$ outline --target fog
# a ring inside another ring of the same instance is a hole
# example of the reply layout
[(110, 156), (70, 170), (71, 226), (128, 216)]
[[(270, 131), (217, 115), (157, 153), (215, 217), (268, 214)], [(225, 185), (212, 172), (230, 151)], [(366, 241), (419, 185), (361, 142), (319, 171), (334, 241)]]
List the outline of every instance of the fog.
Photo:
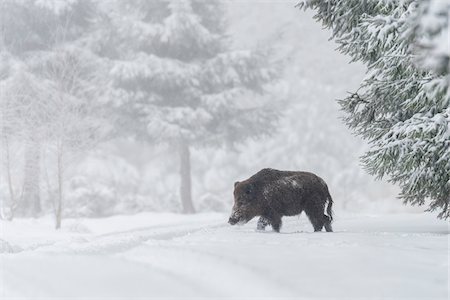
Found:
[[(166, 4), (135, 2), (89, 2), (39, 1), (32, 5), (25, 1), (2, 1), (2, 38), (2, 164), (1, 194), (3, 217), (40, 216), (56, 212), (64, 217), (98, 217), (147, 211), (186, 212), (229, 211), (233, 201), (233, 182), (247, 178), (262, 168), (311, 171), (327, 181), (338, 208), (353, 211), (368, 210), (396, 211), (401, 208), (395, 197), (397, 190), (384, 182), (377, 182), (366, 174), (359, 164), (359, 157), (367, 147), (343, 125), (337, 100), (358, 87), (364, 75), (364, 68), (335, 51), (336, 45), (328, 40), (329, 36), (312, 18), (312, 13), (300, 13), (294, 6), (296, 1), (264, 2), (230, 1), (198, 8), (197, 14), (213, 13), (220, 22), (207, 25), (215, 36), (205, 33), (202, 41), (188, 36), (187, 31), (196, 32), (195, 15), (187, 14), (182, 4), (170, 4), (180, 13), (168, 21), (172, 31), (151, 24), (150, 20), (159, 20)], [(151, 38), (157, 35), (168, 35), (158, 44), (151, 42)]]

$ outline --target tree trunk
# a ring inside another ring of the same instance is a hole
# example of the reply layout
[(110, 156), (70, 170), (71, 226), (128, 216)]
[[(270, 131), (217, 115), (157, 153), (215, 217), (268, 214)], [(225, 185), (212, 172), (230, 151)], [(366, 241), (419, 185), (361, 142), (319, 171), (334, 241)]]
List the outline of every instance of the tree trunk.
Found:
[(63, 182), (63, 175), (62, 154), (62, 149), (60, 148), (57, 154), (57, 165), (58, 187), (58, 194), (56, 198), (57, 204), (56, 202), (55, 209), (55, 227), (56, 229), (60, 229), (61, 225), (62, 214)]
[(23, 187), (23, 191), (20, 203), (18, 204), (17, 211), (17, 215), (24, 217), (37, 217), (41, 213), (40, 192), (40, 141), (34, 140), (26, 143), (25, 156), (24, 178)]
[(190, 151), (189, 144), (185, 141), (181, 141), (179, 146), (180, 156), (180, 177), (181, 181), (180, 190), (180, 194), (182, 205), (182, 209), (183, 213), (188, 214), (196, 213), (192, 202), (191, 183), (191, 174), (190, 155)]
[(2, 203), (1, 214), (2, 219), (8, 220), (10, 221), (12, 220), (14, 216), (14, 212), (17, 204), (12, 181), (11, 170), (11, 162), (9, 144), (8, 137), (4, 136), (3, 140), (4, 142), (5, 152), (7, 180), (8, 180), (8, 185), (10, 196), (9, 214), (6, 216), (4, 212), (4, 206), (3, 208), (4, 203)]

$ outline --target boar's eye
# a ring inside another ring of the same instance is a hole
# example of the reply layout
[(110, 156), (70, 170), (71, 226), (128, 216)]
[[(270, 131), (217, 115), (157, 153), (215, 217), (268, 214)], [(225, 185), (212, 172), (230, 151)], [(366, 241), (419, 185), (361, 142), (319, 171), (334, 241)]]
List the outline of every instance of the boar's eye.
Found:
[(245, 192), (245, 194), (249, 195), (250, 193), (251, 195), (251, 190), (247, 189)]

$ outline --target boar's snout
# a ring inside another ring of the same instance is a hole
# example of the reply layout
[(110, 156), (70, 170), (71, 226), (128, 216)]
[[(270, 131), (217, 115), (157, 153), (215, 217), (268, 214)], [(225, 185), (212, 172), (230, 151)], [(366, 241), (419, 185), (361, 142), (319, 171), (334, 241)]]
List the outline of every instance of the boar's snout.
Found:
[(231, 217), (230, 217), (228, 221), (229, 224), (234, 225), (238, 223), (239, 219)]
[(241, 216), (238, 210), (234, 208), (233, 209), (233, 210), (230, 217), (229, 218), (228, 222), (229, 224), (234, 225), (241, 222)]

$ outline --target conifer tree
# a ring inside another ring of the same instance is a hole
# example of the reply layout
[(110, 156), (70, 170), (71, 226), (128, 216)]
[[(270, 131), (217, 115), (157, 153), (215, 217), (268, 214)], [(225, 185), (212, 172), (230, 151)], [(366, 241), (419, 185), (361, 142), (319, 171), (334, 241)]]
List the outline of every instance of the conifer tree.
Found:
[(450, 4), (446, 1), (434, 0), (363, 0), (304, 0), (299, 3), (299, 7), (317, 10), (315, 18), (332, 31), (332, 38), (338, 43), (340, 51), (351, 56), (354, 61), (361, 61), (367, 66), (368, 72), (358, 91), (339, 101), (345, 114), (345, 122), (354, 132), (370, 142), (371, 149), (361, 158), (368, 172), (380, 178), (386, 176), (401, 187), (401, 198), (407, 203), (422, 205), (427, 199), (431, 200), (429, 211), (440, 210), (439, 217), (450, 218), (450, 128), (449, 57), (448, 33)]
[(270, 63), (269, 52), (262, 49), (240, 51), (230, 50), (226, 29), (225, 9), (220, 1), (159, 1), (135, 1), (131, 4), (119, 1), (111, 19), (116, 29), (117, 51), (112, 72), (118, 92), (115, 98), (120, 100), (119, 107), (129, 115), (133, 129), (138, 137), (154, 143), (163, 142), (176, 149), (179, 155), (180, 167), (180, 196), (184, 213), (191, 213), (195, 211), (191, 194), (191, 147), (218, 146), (244, 141), (268, 133), (278, 116), (269, 106), (263, 95), (267, 86), (277, 75), (275, 67)]

